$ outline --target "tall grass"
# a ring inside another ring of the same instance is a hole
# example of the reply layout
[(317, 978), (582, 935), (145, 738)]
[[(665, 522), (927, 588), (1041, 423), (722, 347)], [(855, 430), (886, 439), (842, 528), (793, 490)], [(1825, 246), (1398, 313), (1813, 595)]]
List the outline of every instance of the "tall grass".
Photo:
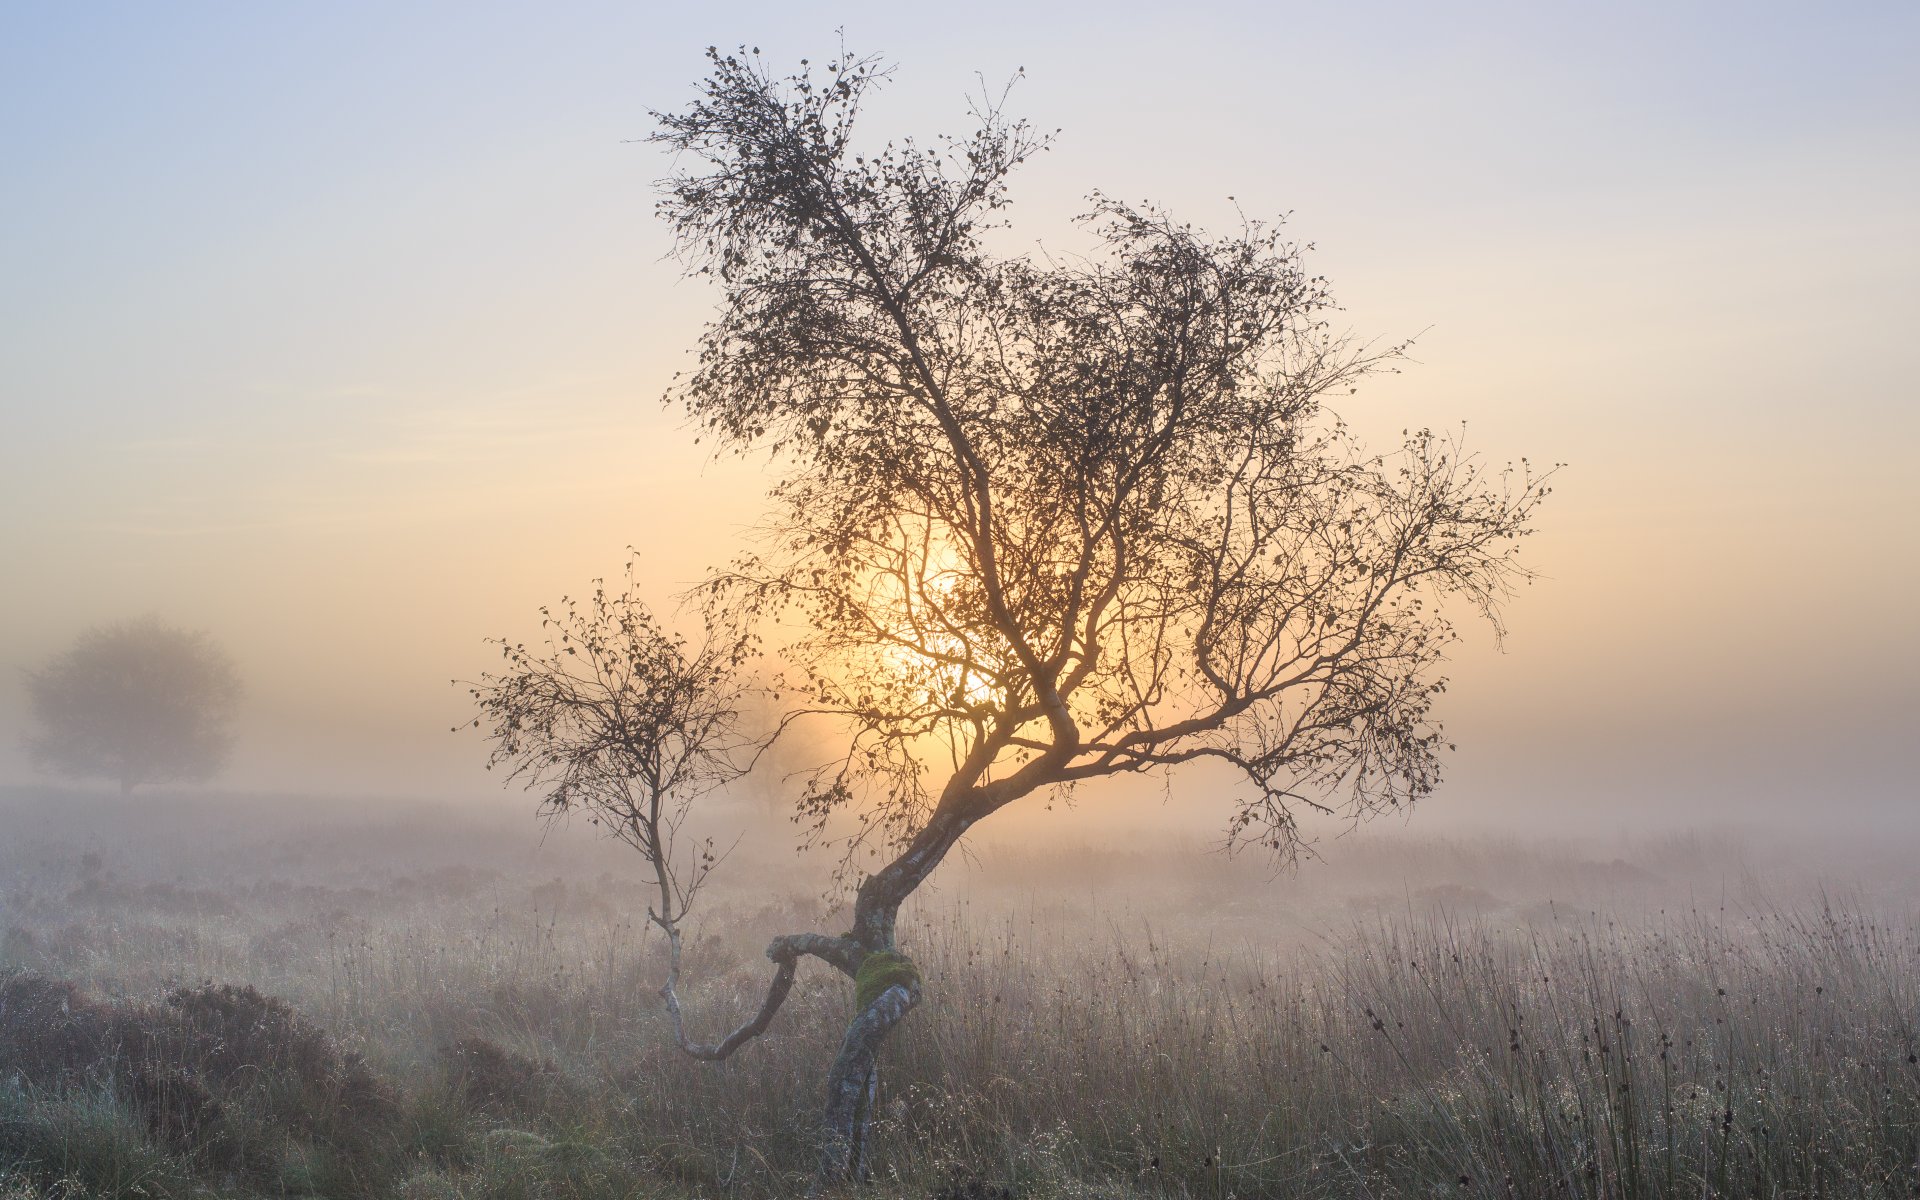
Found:
[[(1373, 879), (1312, 913), (1283, 911), (1247, 880), (1152, 881), (1092, 854), (1021, 890), (993, 877), (995, 901), (958, 886), (911, 909), (901, 937), (927, 976), (927, 999), (885, 1050), (876, 1190), (901, 1195), (1292, 1197), (1909, 1197), (1920, 1194), (1920, 922), (1904, 897), (1743, 896), (1698, 906), (1634, 863), (1599, 860), (1617, 896), (1585, 895), (1577, 910), (1539, 894), (1521, 849), (1454, 846), (1434, 853), (1475, 864), (1466, 877), (1404, 885), (1397, 903)], [(481, 870), (353, 885), (143, 882), (108, 865), (73, 865), (9, 889), (0, 975), (27, 970), (76, 982), (100, 998), (150, 999), (163, 986), (215, 978), (278, 994), (393, 1083), (404, 1101), (391, 1176), (412, 1196), (779, 1196), (802, 1190), (812, 1164), (820, 1082), (848, 1013), (851, 987), (824, 969), (808, 970), (769, 1035), (718, 1067), (678, 1055), (658, 1007), (659, 949), (643, 935), (643, 894), (615, 878), (561, 883)], [(175, 1194), (193, 1166), (148, 1145), (109, 1093), (7, 1090), (1, 1062), (0, 1196), (63, 1187), (90, 1169), (143, 1173), (149, 1194)], [(827, 920), (807, 893), (721, 896), (689, 950), (689, 1014), (711, 1030), (750, 1013), (765, 986), (767, 937)], [(275, 1187), (340, 1195), (339, 1186), (293, 1163)], [(1418, 876), (1418, 852), (1399, 847), (1398, 878)]]

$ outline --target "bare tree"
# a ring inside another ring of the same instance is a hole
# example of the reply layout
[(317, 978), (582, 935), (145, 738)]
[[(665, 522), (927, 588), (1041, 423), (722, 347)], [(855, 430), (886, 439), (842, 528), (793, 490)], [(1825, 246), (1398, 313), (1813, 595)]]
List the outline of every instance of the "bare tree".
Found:
[(32, 711), (40, 730), (27, 743), (36, 768), (71, 777), (111, 779), (124, 795), (140, 784), (205, 780), (224, 766), (232, 744), (231, 724), (242, 690), (231, 659), (204, 633), (173, 628), (150, 616), (87, 630), (69, 649), (26, 678)]
[[(578, 814), (638, 851), (653, 868), (659, 901), (648, 917), (668, 938), (671, 963), (662, 991), (680, 1046), (695, 1057), (717, 1060), (765, 1027), (780, 1003), (774, 1000), (758, 1024), (712, 1047), (695, 1044), (686, 1035), (678, 996), (683, 924), (718, 856), (712, 841), (681, 836), (693, 802), (744, 775), (761, 746), (741, 732), (741, 710), (747, 691), (738, 681), (751, 639), (711, 624), (697, 645), (664, 629), (639, 597), (630, 562), (623, 590), (611, 594), (602, 581), (584, 602), (564, 597), (558, 609), (541, 608), (544, 645), (496, 641), (506, 666), (469, 687), (480, 713), (471, 725), (485, 728), (493, 744), (488, 768), (505, 767), (507, 779), (542, 793), (540, 813), (552, 821)], [(793, 977), (791, 958), (778, 997), (783, 1000)]]
[(917, 971), (895, 942), (898, 910), (972, 827), (1013, 803), (1064, 786), (1214, 760), (1243, 779), (1227, 838), (1293, 854), (1302, 810), (1358, 816), (1412, 802), (1435, 788), (1445, 736), (1432, 711), (1459, 601), (1491, 620), (1522, 573), (1512, 556), (1547, 488), (1525, 465), (1491, 470), (1449, 438), (1413, 431), (1389, 454), (1364, 451), (1324, 403), (1399, 361), (1402, 349), (1355, 343), (1332, 328), (1329, 290), (1273, 226), (1250, 222), (1225, 238), (1095, 194), (1084, 220), (1100, 249), (1072, 262), (990, 255), (982, 240), (1007, 204), (1007, 176), (1045, 142), (983, 98), (969, 137), (866, 147), (854, 140), (859, 106), (887, 73), (874, 59), (846, 55), (780, 80), (753, 55), (710, 52), (711, 75), (689, 108), (659, 117), (657, 141), (678, 156), (661, 205), (691, 273), (717, 281), (722, 307), (671, 398), (727, 450), (768, 449), (783, 465), (760, 548), (710, 581), (705, 607), (777, 639), (792, 710), (830, 714), (845, 732), (844, 753), (808, 779), (797, 806), (818, 836), (839, 813), (854, 823), (846, 850), (883, 853), (885, 864), (858, 879), (847, 932), (780, 937), (767, 951), (778, 966), (761, 1012), (730, 1037), (692, 1052), (721, 1058), (764, 1029), (790, 988), (797, 958), (812, 954), (856, 980), (856, 1010), (828, 1076), (822, 1184), (863, 1175), (878, 1046), (924, 993)]

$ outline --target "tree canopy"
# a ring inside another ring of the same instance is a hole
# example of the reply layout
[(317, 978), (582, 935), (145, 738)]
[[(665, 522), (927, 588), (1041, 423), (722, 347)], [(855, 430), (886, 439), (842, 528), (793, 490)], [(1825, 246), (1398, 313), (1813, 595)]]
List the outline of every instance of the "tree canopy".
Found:
[(992, 254), (982, 238), (1008, 205), (1007, 176), (1045, 143), (994, 103), (977, 103), (971, 136), (864, 148), (854, 135), (861, 104), (886, 73), (874, 59), (850, 56), (778, 81), (752, 55), (715, 53), (702, 99), (662, 121), (657, 139), (679, 156), (661, 206), (693, 271), (717, 279), (722, 307), (673, 397), (726, 448), (772, 450), (783, 466), (764, 543), (717, 579), (714, 595), (759, 619), (783, 614), (800, 631), (780, 651), (801, 672), (804, 701), (851, 722), (849, 753), (801, 801), (817, 820), (850, 805), (894, 844), (968, 826), (1038, 789), (1210, 759), (1232, 766), (1248, 784), (1228, 832), (1285, 853), (1295, 847), (1302, 807), (1360, 814), (1417, 799), (1435, 787), (1444, 737), (1432, 714), (1455, 601), (1490, 617), (1521, 572), (1512, 555), (1547, 487), (1524, 465), (1493, 470), (1452, 439), (1419, 429), (1386, 454), (1361, 448), (1328, 404), (1404, 353), (1352, 340), (1333, 326), (1331, 293), (1276, 224), (1252, 222), (1213, 237), (1158, 210), (1094, 195), (1082, 220), (1100, 249), (1078, 260)]
[(229, 657), (204, 633), (174, 628), (151, 616), (87, 630), (69, 649), (27, 677), (32, 713), (40, 729), (28, 741), (30, 756), (38, 769), (72, 777), (110, 779), (127, 792), (139, 784), (205, 780), (223, 768), (232, 747), (231, 725), (242, 691), (237, 671)]
[[(869, 145), (856, 134), (862, 104), (887, 73), (876, 59), (847, 55), (779, 79), (752, 53), (712, 52), (702, 95), (682, 111), (655, 115), (677, 165), (660, 205), (690, 272), (716, 283), (720, 309), (670, 396), (723, 451), (771, 455), (769, 513), (754, 551), (716, 572), (700, 592), (712, 654), (597, 599), (583, 626), (570, 614), (544, 652), (508, 648), (509, 669), (475, 689), (497, 751), (565, 808), (577, 778), (627, 773), (612, 810), (656, 868), (673, 961), (664, 994), (687, 1052), (720, 1059), (766, 1029), (793, 984), (796, 959), (813, 955), (854, 979), (859, 1004), (829, 1076), (823, 1181), (860, 1174), (879, 1043), (923, 995), (918, 971), (896, 945), (897, 910), (974, 825), (1022, 798), (1089, 781), (1215, 761), (1243, 780), (1226, 833), (1290, 855), (1303, 809), (1359, 816), (1429, 794), (1447, 744), (1433, 710), (1460, 606), (1492, 620), (1522, 572), (1513, 556), (1548, 488), (1525, 464), (1490, 468), (1453, 439), (1418, 429), (1386, 453), (1362, 448), (1330, 405), (1403, 358), (1403, 348), (1355, 341), (1334, 327), (1331, 292), (1277, 225), (1251, 221), (1222, 236), (1095, 193), (1082, 220), (1095, 250), (1075, 259), (993, 253), (987, 242), (1009, 205), (1008, 177), (1046, 141), (983, 98), (969, 136)], [(687, 896), (671, 866), (674, 789), (654, 760), (697, 762), (686, 797), (751, 760), (735, 701), (763, 643), (780, 715), (768, 737), (799, 717), (826, 717), (843, 736), (840, 752), (795, 787), (798, 812), (818, 835), (843, 813), (885, 865), (859, 879), (848, 930), (777, 937), (767, 951), (777, 970), (755, 1018), (712, 1045), (687, 1039), (674, 989)]]

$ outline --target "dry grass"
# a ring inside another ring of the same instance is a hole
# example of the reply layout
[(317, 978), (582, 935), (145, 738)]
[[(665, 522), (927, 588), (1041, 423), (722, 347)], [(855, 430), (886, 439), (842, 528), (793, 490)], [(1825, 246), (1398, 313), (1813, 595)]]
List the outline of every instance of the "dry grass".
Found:
[[(1851, 863), (1847, 897), (1827, 898), (1765, 853), (1696, 840), (1608, 850), (1479, 841), (1428, 845), (1390, 838), (1341, 843), (1338, 867), (1272, 881), (1255, 866), (1182, 855), (988, 853), (912, 910), (904, 939), (928, 977), (928, 1002), (888, 1048), (880, 1112), (878, 1193), (950, 1197), (1908, 1197), (1920, 1195), (1920, 920), (1904, 874)], [(769, 1036), (718, 1068), (673, 1052), (655, 997), (658, 948), (642, 936), (645, 894), (602, 848), (558, 841), (530, 858), (527, 825), (478, 826), (449, 839), (382, 813), (346, 814), (318, 832), (175, 811), (168, 835), (125, 829), (141, 853), (45, 816), (50, 797), (10, 797), (40, 805), (36, 841), (0, 857), (0, 971), (24, 997), (0, 1015), (0, 1197), (145, 1193), (151, 1195), (780, 1196), (805, 1187), (821, 1078), (851, 1001), (848, 983), (809, 970)], [(719, 895), (689, 953), (690, 1013), (707, 1030), (749, 1013), (766, 978), (765, 939), (827, 920), (807, 883)], [(278, 1135), (255, 1121), (249, 1157), (223, 1159), (188, 1131), (201, 1099), (234, 1110), (232, 1059), (365, 1066), (382, 1135), (352, 1159), (323, 1117), (338, 1096), (277, 1083)], [(140, 1012), (170, 1031), (158, 1099), (97, 1066), (114, 1058), (83, 1038), (9, 1037), (6, 1022), (62, 1005), (83, 1022)], [(31, 1058), (72, 1054), (75, 1070), (29, 1068)], [(766, 865), (750, 856), (729, 865), (737, 883)]]

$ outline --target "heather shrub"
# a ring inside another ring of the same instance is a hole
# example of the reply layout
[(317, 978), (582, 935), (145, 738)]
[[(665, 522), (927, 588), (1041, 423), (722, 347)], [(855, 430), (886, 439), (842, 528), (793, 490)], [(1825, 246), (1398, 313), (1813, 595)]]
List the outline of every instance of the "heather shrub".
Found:
[(109, 1012), (90, 1002), (75, 984), (31, 974), (19, 974), (0, 983), (0, 1078), (17, 1077), (21, 1083), (42, 1088), (76, 1083), (102, 1062), (111, 1034)]
[(557, 1067), (550, 1061), (538, 1060), (516, 1053), (482, 1037), (470, 1036), (441, 1048), (440, 1059), (449, 1084), (462, 1102), (473, 1111), (499, 1116), (543, 1111), (571, 1098), (572, 1088)]
[[(330, 1036), (284, 1003), (248, 987), (212, 984), (176, 989), (156, 1004), (94, 1002), (70, 982), (22, 974), (0, 985), (0, 1068), (39, 1097), (102, 1096), (150, 1145), (195, 1163), (264, 1180), (279, 1178), (296, 1158), (304, 1175), (318, 1171), (333, 1178), (330, 1193), (351, 1195), (378, 1195), (391, 1181), (400, 1107), (395, 1092), (353, 1054), (341, 1051)], [(29, 1122), (14, 1133), (30, 1142), (41, 1125)], [(20, 1150), (37, 1161), (52, 1161), (44, 1152)]]

